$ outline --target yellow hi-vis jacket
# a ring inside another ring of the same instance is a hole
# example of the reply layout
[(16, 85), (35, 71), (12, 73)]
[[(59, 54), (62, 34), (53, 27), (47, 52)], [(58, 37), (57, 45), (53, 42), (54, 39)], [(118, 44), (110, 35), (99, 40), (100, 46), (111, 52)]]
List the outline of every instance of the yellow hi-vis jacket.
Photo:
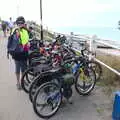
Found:
[(20, 39), (19, 40), (20, 44), (24, 45), (28, 43), (29, 39), (29, 35), (27, 30), (23, 28), (21, 29), (17, 28), (14, 28), (12, 31), (12, 35), (13, 33), (16, 29), (18, 29), (20, 35)]
[(19, 31), (20, 33), (20, 43), (23, 45), (27, 44), (29, 40), (29, 35), (27, 30), (23, 28)]

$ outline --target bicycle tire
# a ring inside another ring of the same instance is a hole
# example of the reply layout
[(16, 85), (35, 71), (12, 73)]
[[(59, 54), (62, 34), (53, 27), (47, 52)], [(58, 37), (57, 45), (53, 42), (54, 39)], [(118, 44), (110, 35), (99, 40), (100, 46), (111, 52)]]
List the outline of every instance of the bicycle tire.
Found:
[[(28, 79), (28, 74), (32, 75), (34, 77), (35, 75), (31, 71), (33, 69), (33, 67), (29, 68), (24, 73), (21, 79), (21, 86), (22, 88), (27, 93), (29, 92), (29, 86), (32, 80)], [(26, 76), (26, 79), (25, 79)], [(26, 83), (26, 84), (25, 83)], [(27, 84), (28, 84), (28, 85)], [(27, 86), (26, 85), (27, 85)]]
[[(85, 92), (83, 89), (83, 86), (82, 86), (79, 85), (79, 88), (78, 88), (78, 84), (77, 83), (79, 79), (78, 80), (80, 73), (81, 75), (80, 71), (77, 72), (77, 76), (75, 82), (75, 88), (78, 94), (83, 95), (88, 95), (94, 88), (96, 84), (96, 75), (93, 69), (92, 69), (88, 67), (89, 68), (85, 68), (91, 70), (93, 75), (93, 81), (94, 81), (92, 85), (93, 86), (89, 86), (91, 87), (87, 90)], [(89, 87), (88, 86), (84, 86), (85, 87)], [(82, 88), (80, 89), (79, 90), (80, 87)]]
[[(100, 64), (98, 62), (94, 61), (90, 61), (89, 60), (88, 65), (90, 64), (94, 64), (95, 65), (95, 69), (93, 66), (92, 68), (95, 72), (96, 76), (96, 80), (99, 81), (102, 75), (102, 68)], [(97, 69), (96, 70), (96, 68), (97, 68)]]
[(53, 85), (57, 87), (55, 88), (59, 88), (59, 86), (55, 83), (51, 82), (47, 82), (43, 84), (38, 88), (38, 89), (35, 95), (33, 102), (33, 108), (35, 113), (40, 117), (46, 119), (44, 118), (49, 118), (56, 114), (56, 113), (59, 109), (61, 104), (62, 98), (62, 94), (60, 89), (60, 99), (59, 104), (58, 104), (56, 109), (55, 109), (53, 113), (46, 115), (44, 115), (39, 112), (38, 111), (36, 107), (36, 103), (37, 97), (38, 96), (41, 89), (48, 85)]

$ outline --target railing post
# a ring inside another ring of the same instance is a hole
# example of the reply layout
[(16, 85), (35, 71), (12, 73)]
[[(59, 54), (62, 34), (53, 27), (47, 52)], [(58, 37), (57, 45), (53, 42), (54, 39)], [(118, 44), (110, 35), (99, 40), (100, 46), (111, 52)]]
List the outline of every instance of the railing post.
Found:
[[(90, 46), (89, 50), (94, 53), (96, 53), (96, 44), (97, 36), (95, 35), (91, 37), (93, 38), (90, 39)], [(89, 60), (93, 59), (92, 58), (92, 54), (89, 55)]]
[[(90, 42), (89, 51), (93, 52), (92, 51), (92, 47), (94, 36), (90, 39)], [(93, 59), (92, 58), (92, 55), (90, 53), (89, 55), (89, 60)]]
[(71, 46), (73, 42), (73, 37), (74, 33), (72, 32), (70, 32), (70, 37), (71, 35), (70, 40), (71, 40), (70, 42)]
[(70, 32), (71, 38), (72, 41), (73, 39), (73, 37), (74, 33), (72, 32)]

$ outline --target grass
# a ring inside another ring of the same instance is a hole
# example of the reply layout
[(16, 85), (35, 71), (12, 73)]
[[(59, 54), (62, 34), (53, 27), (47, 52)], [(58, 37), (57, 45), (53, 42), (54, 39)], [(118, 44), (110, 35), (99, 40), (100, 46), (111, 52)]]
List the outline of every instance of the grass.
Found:
[(96, 110), (99, 114), (103, 113), (104, 111), (105, 110), (99, 107), (97, 107)]
[[(120, 76), (119, 76), (108, 69), (106, 67), (102, 66), (103, 72), (100, 82), (97, 83), (97, 85), (104, 86), (106, 94), (111, 95), (111, 93), (112, 93), (118, 89), (119, 91), (120, 85)], [(120, 71), (120, 56), (115, 56), (111, 55), (101, 54), (102, 55), (97, 55), (97, 58), (106, 64), (118, 71)]]

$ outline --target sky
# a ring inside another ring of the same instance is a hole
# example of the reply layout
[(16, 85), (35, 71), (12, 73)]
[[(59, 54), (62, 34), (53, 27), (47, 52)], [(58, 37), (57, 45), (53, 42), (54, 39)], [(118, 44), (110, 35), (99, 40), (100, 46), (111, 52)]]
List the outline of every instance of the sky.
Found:
[[(77, 33), (88, 34), (95, 34), (106, 39), (115, 39), (119, 40), (120, 38), (118, 27), (118, 22), (120, 19), (120, 9), (119, 4), (120, 6), (120, 0), (42, 0), (43, 10), (43, 22), (44, 26), (51, 30), (59, 32), (70, 32), (72, 31)], [(8, 20), (10, 16), (14, 19), (19, 15), (21, 15), (25, 17), (25, 19), (29, 20), (33, 20), (40, 24), (40, 0), (0, 0), (0, 14), (1, 18)]]

